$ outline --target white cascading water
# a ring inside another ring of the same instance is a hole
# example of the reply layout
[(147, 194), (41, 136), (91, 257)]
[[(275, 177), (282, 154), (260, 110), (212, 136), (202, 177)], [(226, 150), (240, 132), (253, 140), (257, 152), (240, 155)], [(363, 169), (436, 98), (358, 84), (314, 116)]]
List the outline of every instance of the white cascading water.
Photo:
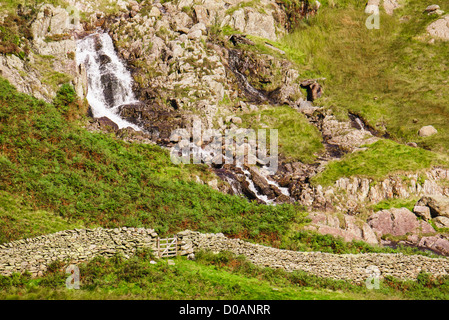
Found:
[[(102, 117), (106, 117), (116, 123), (120, 128), (131, 127), (137, 130), (141, 130), (138, 126), (128, 122), (120, 117), (117, 112), (119, 107), (123, 105), (137, 103), (137, 101), (132, 90), (132, 77), (130, 72), (126, 69), (125, 65), (117, 55), (111, 37), (106, 33), (96, 33), (77, 41), (76, 61), (78, 65), (84, 64), (88, 77), (88, 93), (87, 98), (92, 110), (93, 116), (97, 118)], [(265, 203), (275, 205), (274, 199), (270, 200), (267, 196), (260, 193), (251, 178), (251, 173), (240, 164), (236, 166), (241, 168), (244, 174), (250, 190), (261, 200)], [(202, 148), (191, 142), (190, 147), (193, 153), (207, 163), (211, 163), (212, 159), (217, 155), (215, 149)], [(280, 187), (275, 181), (268, 179), (268, 172), (263, 166), (259, 172), (266, 178), (268, 184), (276, 186), (284, 195), (290, 196), (288, 189)]]
[(88, 90), (87, 99), (91, 108), (94, 118), (106, 117), (116, 123), (120, 128), (131, 127), (136, 130), (140, 131), (139, 127), (122, 119), (117, 113), (118, 109), (121, 105), (137, 103), (137, 101), (132, 90), (132, 76), (116, 53), (112, 40), (107, 33), (96, 33), (77, 41), (76, 59), (77, 65), (84, 64), (88, 75)]

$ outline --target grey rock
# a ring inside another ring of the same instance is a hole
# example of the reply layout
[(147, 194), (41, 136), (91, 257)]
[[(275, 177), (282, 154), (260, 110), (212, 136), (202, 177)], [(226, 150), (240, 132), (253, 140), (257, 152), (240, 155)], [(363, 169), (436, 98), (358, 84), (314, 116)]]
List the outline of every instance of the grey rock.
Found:
[(439, 216), (432, 219), (432, 221), (435, 222), (435, 225), (440, 228), (449, 228), (449, 217), (443, 216)]
[(415, 206), (413, 210), (413, 211), (417, 216), (422, 218), (426, 221), (429, 221), (431, 218), (430, 208), (426, 206)]
[(430, 209), (430, 214), (432, 218), (440, 216), (444, 216), (449, 218), (449, 198), (444, 196), (436, 195), (432, 195), (434, 196), (425, 196), (420, 199), (417, 203), (417, 206), (426, 206)]
[(420, 129), (418, 133), (419, 136), (424, 137), (428, 137), (436, 134), (439, 132), (431, 125), (427, 126), (425, 126)]

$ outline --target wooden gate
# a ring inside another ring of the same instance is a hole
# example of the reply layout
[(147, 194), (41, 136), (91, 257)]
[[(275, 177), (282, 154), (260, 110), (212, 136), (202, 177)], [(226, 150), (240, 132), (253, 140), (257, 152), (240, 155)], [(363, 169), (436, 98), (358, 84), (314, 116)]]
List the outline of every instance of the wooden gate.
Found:
[(177, 256), (178, 252), (178, 243), (176, 235), (174, 238), (164, 238), (162, 239), (158, 237), (157, 240), (157, 256), (160, 258)]

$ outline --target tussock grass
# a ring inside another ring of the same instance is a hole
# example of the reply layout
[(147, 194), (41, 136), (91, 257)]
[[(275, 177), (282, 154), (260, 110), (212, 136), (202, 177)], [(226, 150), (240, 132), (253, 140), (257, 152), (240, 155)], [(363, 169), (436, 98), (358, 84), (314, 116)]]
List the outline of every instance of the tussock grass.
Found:
[[(364, 13), (364, 2), (354, 1), (325, 1), (317, 16), (306, 21), (295, 31), (285, 37), (282, 42), (292, 50), (305, 54), (305, 61), (302, 65), (302, 76), (313, 78), (327, 78), (324, 83), (325, 95), (318, 103), (331, 108), (342, 117), (346, 117), (348, 111), (358, 114), (379, 131), (389, 133), (393, 139), (402, 142), (416, 141), (421, 147), (429, 148), (435, 151), (447, 153), (449, 145), (449, 127), (447, 121), (449, 114), (448, 96), (449, 56), (448, 43), (436, 40), (434, 44), (429, 44), (425, 32), (425, 27), (438, 17), (422, 13), (428, 3), (422, 0), (409, 0), (401, 9), (395, 10), (394, 16), (388, 16), (381, 11), (380, 30), (368, 30), (365, 26), (365, 21), (368, 15)], [(426, 138), (418, 137), (417, 132), (423, 125), (433, 125), (440, 131), (437, 135)], [(443, 10), (449, 10), (448, 3), (439, 3)]]
[(288, 161), (301, 161), (307, 163), (313, 162), (318, 154), (323, 150), (323, 146), (321, 142), (321, 134), (313, 125), (309, 123), (304, 115), (287, 106), (280, 106), (278, 107), (267, 107), (260, 111), (248, 113), (242, 115), (243, 125), (248, 128), (257, 129), (269, 128), (269, 129), (278, 129), (279, 154)]
[(433, 166), (449, 166), (449, 162), (446, 156), (441, 156), (433, 152), (426, 150), (402, 145), (390, 140), (386, 140), (382, 139), (375, 143), (367, 146), (367, 150), (345, 155), (342, 159), (332, 161), (326, 166), (325, 170), (311, 179), (313, 184), (327, 186), (334, 184), (338, 179), (343, 177), (358, 176), (379, 180), (391, 174), (396, 174), (412, 172), (416, 172), (431, 168)]

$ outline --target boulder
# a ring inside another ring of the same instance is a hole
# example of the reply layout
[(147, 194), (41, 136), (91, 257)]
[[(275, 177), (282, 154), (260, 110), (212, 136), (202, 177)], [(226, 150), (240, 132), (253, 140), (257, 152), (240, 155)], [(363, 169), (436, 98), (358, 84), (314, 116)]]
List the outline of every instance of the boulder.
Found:
[(449, 217), (449, 198), (444, 196), (434, 195), (430, 196), (426, 196), (422, 197), (417, 203), (417, 206), (424, 206), (428, 207), (430, 211), (430, 215), (432, 218), (440, 216)]
[(423, 218), (426, 222), (427, 221), (431, 220), (430, 208), (426, 206), (415, 206), (413, 210), (416, 216)]
[(394, 236), (402, 236), (411, 233), (427, 233), (434, 232), (433, 228), (426, 222), (417, 220), (417, 217), (412, 212), (405, 208), (398, 209), (394, 208), (394, 209), (380, 211), (371, 216), (368, 220), (368, 225), (380, 236), (386, 235), (388, 234)]
[(431, 136), (438, 133), (438, 131), (431, 125), (427, 126), (425, 126), (420, 129), (418, 133), (418, 135), (422, 137), (426, 137)]
[(437, 216), (439, 217), (436, 217), (432, 220), (438, 228), (449, 228), (449, 218), (447, 217), (441, 216)]
[(444, 255), (448, 255), (449, 253), (449, 241), (441, 235), (434, 235), (436, 236), (422, 237), (418, 244), (418, 246), (431, 249), (432, 250)]
[(96, 121), (101, 129), (108, 131), (117, 132), (115, 131), (119, 130), (119, 126), (114, 122), (108, 118), (106, 117), (100, 117), (102, 118), (97, 118)]

